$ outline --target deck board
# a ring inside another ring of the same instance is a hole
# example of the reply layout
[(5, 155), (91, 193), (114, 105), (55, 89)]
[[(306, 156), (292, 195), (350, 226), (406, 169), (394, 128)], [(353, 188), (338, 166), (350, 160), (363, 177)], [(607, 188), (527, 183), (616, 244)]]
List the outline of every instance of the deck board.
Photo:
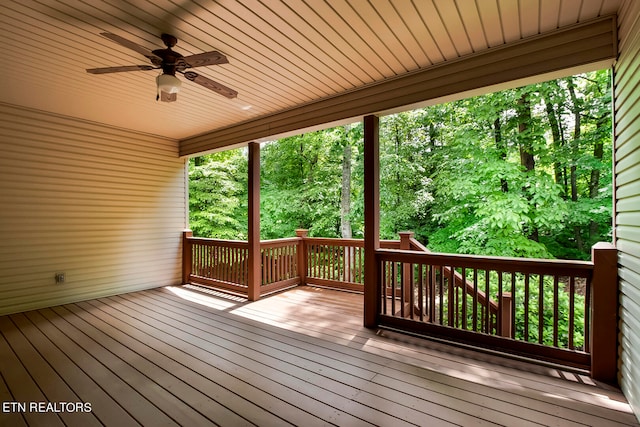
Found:
[(426, 341), (386, 331), (373, 331), (362, 327), (362, 295), (303, 286), (253, 302), (223, 296), (209, 290), (188, 286), (155, 289), (0, 317), (0, 396), (5, 401), (32, 402), (68, 401), (91, 402), (91, 414), (0, 413), (0, 425), (89, 425), (93, 422), (107, 426), (150, 425), (248, 425), (271, 426), (294, 425), (390, 425), (513, 425), (602, 426), (639, 425), (623, 395), (614, 387), (596, 383), (580, 375)]
[[(155, 423), (155, 425), (172, 426), (179, 425), (160, 408), (160, 403), (167, 403), (159, 386), (151, 381), (146, 381), (139, 372), (117, 357), (101, 344), (93, 340), (82, 331), (76, 328), (67, 320), (67, 316), (62, 308), (56, 307), (52, 309), (46, 309), (38, 311), (42, 315), (37, 324), (65, 352), (66, 356), (84, 371), (138, 422), (144, 425)], [(91, 402), (93, 406), (100, 403)]]
[[(50, 339), (56, 337), (53, 333), (50, 338), (46, 337), (42, 330), (48, 331), (39, 321), (44, 318), (37, 312), (30, 312), (25, 315), (16, 315), (12, 316), (17, 325), (27, 336), (40, 354), (46, 354), (48, 363), (56, 372), (59, 377), (64, 379), (74, 391), (76, 397), (68, 397), (65, 401), (74, 402), (92, 402), (95, 406), (92, 410), (95, 416), (112, 425), (126, 425), (134, 420), (83, 371), (58, 348)], [(40, 323), (42, 329), (25, 327), (27, 317), (36, 324)], [(50, 396), (48, 400), (53, 400)]]

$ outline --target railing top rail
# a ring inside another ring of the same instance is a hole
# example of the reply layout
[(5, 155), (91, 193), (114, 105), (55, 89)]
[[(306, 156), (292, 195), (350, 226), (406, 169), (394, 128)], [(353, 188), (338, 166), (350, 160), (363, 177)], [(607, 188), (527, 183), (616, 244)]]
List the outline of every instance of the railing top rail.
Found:
[(305, 237), (304, 240), (312, 244), (321, 244), (333, 246), (339, 246), (364, 247), (364, 239), (357, 239), (335, 238), (313, 237)]
[(380, 243), (381, 248), (388, 249), (399, 249), (401, 244), (400, 240), (381, 240)]
[(431, 252), (426, 246), (422, 245), (419, 241), (412, 237), (411, 239), (410, 237), (410, 242), (412, 249), (417, 250), (428, 253), (432, 253)]
[(248, 248), (248, 241), (234, 240), (216, 239), (197, 237), (189, 237), (187, 238), (190, 242), (208, 246), (217, 246), (235, 248)]
[(593, 269), (593, 263), (589, 261), (520, 258), (456, 254), (426, 253), (402, 250), (381, 249), (375, 252), (381, 261), (394, 261), (421, 264), (441, 265), (445, 266), (473, 268), (506, 272), (543, 274), (570, 275), (580, 277), (589, 277)]
[(296, 244), (300, 242), (301, 238), (297, 237), (293, 237), (289, 238), (276, 239), (266, 240), (261, 240), (260, 244), (261, 248), (274, 248), (278, 247), (289, 246), (292, 244)]

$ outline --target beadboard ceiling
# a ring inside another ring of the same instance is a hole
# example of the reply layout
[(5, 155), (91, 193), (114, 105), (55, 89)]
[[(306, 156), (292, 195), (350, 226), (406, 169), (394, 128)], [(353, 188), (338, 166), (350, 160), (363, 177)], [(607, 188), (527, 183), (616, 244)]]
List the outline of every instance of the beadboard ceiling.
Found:
[[(0, 5), (0, 36), (2, 40), (3, 69), (0, 102), (36, 109), (175, 139), (182, 139), (272, 114), (504, 44), (618, 11), (622, 0), (147, 0), (1, 0)], [(215, 50), (227, 55), (230, 63), (194, 69), (200, 74), (238, 91), (238, 98), (228, 99), (185, 79), (176, 103), (157, 102), (155, 80), (158, 70), (96, 75), (86, 73), (84, 69), (124, 65), (149, 64), (145, 57), (102, 36), (100, 32), (110, 32), (151, 50), (164, 47), (158, 35), (169, 32), (179, 38), (174, 50), (186, 55)]]

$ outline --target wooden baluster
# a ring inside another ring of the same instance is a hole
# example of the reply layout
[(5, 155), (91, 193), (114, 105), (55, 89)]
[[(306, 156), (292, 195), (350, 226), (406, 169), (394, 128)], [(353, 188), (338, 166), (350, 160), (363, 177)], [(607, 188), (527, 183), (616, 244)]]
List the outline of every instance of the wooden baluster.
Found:
[(584, 352), (591, 352), (591, 332), (590, 334), (591, 322), (591, 278), (587, 277), (585, 287), (584, 310)]
[(263, 283), (271, 283), (273, 280), (273, 249), (269, 248), (264, 251), (264, 257), (262, 261), (263, 263), (263, 271), (265, 272), (264, 276)]
[(231, 282), (231, 276), (230, 271), (233, 264), (233, 258), (234, 252), (232, 248), (225, 248), (224, 262), (221, 266), (223, 278), (224, 281)]
[(341, 252), (342, 256), (341, 260), (342, 262), (340, 263), (341, 273), (340, 280), (349, 283), (348, 265), (349, 249), (349, 245), (348, 247), (346, 243), (344, 246), (341, 246)]
[(530, 276), (527, 272), (525, 275), (524, 292), (525, 290), (524, 299), (524, 340), (529, 342), (529, 300), (530, 296), (529, 285), (529, 280)]
[[(403, 263), (401, 275), (402, 279), (401, 288), (401, 294), (403, 310), (403, 317), (405, 317), (404, 306), (411, 303), (413, 300), (412, 296), (413, 292), (412, 275), (412, 265), (408, 263)], [(411, 250), (411, 240), (414, 236), (414, 232), (399, 232), (400, 240), (400, 250)], [(411, 313), (413, 313), (413, 308), (411, 305)]]
[(306, 280), (308, 272), (308, 264), (309, 260), (308, 253), (308, 249), (306, 241), (306, 237), (308, 236), (308, 230), (298, 229), (295, 234), (300, 238), (297, 249), (297, 272), (300, 279), (301, 284), (306, 284)]
[(436, 279), (437, 279), (435, 266), (429, 265), (428, 279), (429, 283), (429, 294), (427, 299), (429, 306), (429, 320), (432, 324), (436, 322), (436, 286)]
[(419, 311), (418, 313), (420, 321), (424, 321), (424, 293), (423, 288), (424, 290), (423, 276), (424, 278), (423, 271), (423, 267), (428, 268), (428, 265), (419, 264), (418, 267), (418, 287), (419, 285), (418, 291)]
[(271, 252), (272, 260), (271, 260), (273, 268), (272, 269), (273, 276), (272, 278), (272, 282), (276, 282), (281, 280), (281, 261), (280, 256), (282, 249), (280, 248), (273, 248)]
[(453, 327), (455, 326), (454, 322), (455, 308), (455, 291), (454, 282), (455, 278), (454, 273), (454, 267), (450, 266), (449, 268), (448, 287), (448, 325)]
[(214, 266), (214, 270), (213, 277), (216, 279), (221, 280), (223, 279), (221, 270), (223, 262), (224, 262), (224, 247), (220, 246), (214, 246), (214, 247), (216, 254), (216, 258)]
[(516, 325), (515, 327), (516, 317), (516, 309), (515, 304), (516, 306), (514, 299), (516, 295), (516, 273), (512, 271), (511, 276), (511, 293), (512, 297), (511, 310), (511, 323), (512, 337), (515, 337), (515, 331)]
[(473, 313), (472, 312), (473, 324), (473, 331), (476, 332), (478, 331), (478, 270), (474, 267), (473, 274), (473, 305), (472, 309)]
[(553, 346), (558, 348), (558, 338), (559, 332), (558, 334), (559, 324), (559, 277), (556, 275), (554, 275), (553, 296), (554, 300), (553, 305), (554, 305), (553, 326)]
[(492, 331), (492, 324), (491, 305), (491, 301), (490, 294), (491, 296), (490, 285), (490, 270), (484, 270), (485, 274), (485, 315), (486, 313), (485, 322), (485, 332), (491, 335)]
[(496, 271), (498, 278), (498, 293), (497, 297), (498, 303), (498, 309), (496, 313), (496, 322), (495, 326), (496, 330), (496, 334), (503, 336), (502, 334), (503, 324), (503, 316), (501, 312), (501, 304), (503, 296), (503, 271)]
[(272, 268), (272, 282), (276, 282), (281, 280), (281, 258), (280, 256), (281, 252), (281, 248), (273, 248), (271, 251), (272, 260), (271, 258)]
[(382, 300), (381, 304), (382, 314), (387, 314), (388, 312), (388, 262), (383, 261), (381, 266), (381, 270)]
[(290, 246), (287, 245), (281, 249), (281, 260), (278, 262), (280, 263), (281, 275), (278, 280), (284, 280), (289, 278), (289, 268), (290, 270), (289, 260), (290, 252), (289, 254)]
[(439, 272), (437, 284), (439, 291), (439, 297), (440, 301), (439, 308), (439, 323), (444, 326), (444, 271), (443, 266), (438, 266)]
[(569, 310), (568, 343), (568, 348), (572, 350), (576, 347), (574, 347), (575, 317), (575, 277), (571, 276), (569, 280)]
[(538, 333), (539, 341), (538, 339), (539, 344), (543, 344), (544, 326), (544, 274), (539, 274), (538, 299)]
[(461, 314), (462, 318), (461, 320), (462, 326), (463, 331), (467, 329), (467, 303), (466, 305), (467, 297), (466, 268), (462, 266), (461, 275), (462, 301)]
[(391, 289), (391, 312), (394, 317), (396, 314), (395, 301), (396, 297), (397, 277), (396, 269), (397, 263), (392, 261), (391, 266), (391, 283), (390, 281)]

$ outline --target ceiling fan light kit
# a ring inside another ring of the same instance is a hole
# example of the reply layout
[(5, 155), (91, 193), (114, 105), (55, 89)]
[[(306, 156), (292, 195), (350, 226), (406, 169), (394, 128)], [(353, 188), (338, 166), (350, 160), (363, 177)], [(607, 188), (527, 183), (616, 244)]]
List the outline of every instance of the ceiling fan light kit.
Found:
[(180, 91), (181, 84), (182, 84), (180, 80), (174, 75), (166, 74), (161, 74), (156, 77), (157, 87), (159, 92), (163, 91), (170, 94), (177, 93)]
[(207, 52), (185, 56), (170, 49), (177, 44), (177, 40), (174, 36), (162, 33), (161, 37), (167, 49), (158, 49), (151, 51), (113, 33), (103, 32), (101, 35), (123, 46), (138, 52), (150, 60), (152, 65), (121, 66), (87, 69), (88, 74), (101, 74), (145, 70), (161, 69), (163, 73), (156, 77), (157, 89), (158, 93), (156, 99), (161, 101), (168, 102), (176, 101), (182, 83), (174, 74), (181, 73), (189, 80), (230, 99), (238, 97), (236, 91), (210, 79), (187, 69), (196, 67), (229, 63), (226, 56), (216, 51)]

